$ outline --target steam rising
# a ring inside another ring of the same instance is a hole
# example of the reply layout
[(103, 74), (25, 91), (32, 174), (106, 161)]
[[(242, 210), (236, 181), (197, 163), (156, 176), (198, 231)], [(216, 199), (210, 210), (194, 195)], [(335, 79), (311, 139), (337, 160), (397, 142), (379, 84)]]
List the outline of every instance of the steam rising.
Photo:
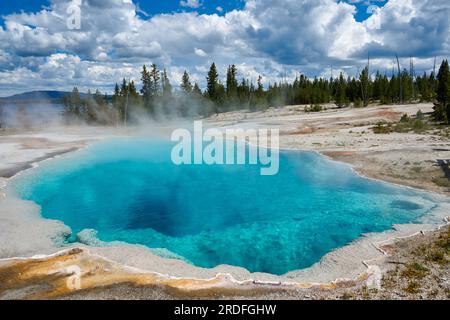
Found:
[(155, 104), (151, 115), (146, 108), (143, 107), (141, 103), (134, 103), (130, 101), (126, 108), (126, 117), (122, 116), (125, 110), (121, 110), (114, 107), (112, 103), (102, 104), (96, 103), (95, 99), (90, 99), (88, 104), (81, 107), (75, 112), (68, 114), (68, 108), (62, 103), (55, 103), (51, 100), (36, 102), (4, 103), (0, 102), (0, 130), (23, 129), (41, 129), (58, 128), (64, 126), (99, 126), (122, 127), (127, 126), (134, 127), (145, 126), (157, 123), (162, 125), (200, 117), (209, 114), (213, 104), (202, 97), (191, 97), (181, 94), (175, 94), (168, 104), (161, 101)]
[(0, 105), (0, 128), (5, 129), (21, 129), (44, 128), (60, 126), (63, 124), (63, 115), (62, 117), (63, 106), (50, 103), (40, 102), (42, 103), (19, 104), (6, 104)]

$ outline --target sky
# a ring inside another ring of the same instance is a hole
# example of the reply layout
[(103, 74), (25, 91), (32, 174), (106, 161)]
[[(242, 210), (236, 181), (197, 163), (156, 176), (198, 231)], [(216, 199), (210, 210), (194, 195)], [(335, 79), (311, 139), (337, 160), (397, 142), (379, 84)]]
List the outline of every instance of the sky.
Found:
[[(202, 14), (218, 14), (223, 15), (227, 12), (237, 9), (242, 9), (246, 2), (242, 0), (228, 0), (224, 1), (212, 0), (195, 1), (165, 0), (140, 0), (138, 1), (133, 1), (139, 9), (140, 9), (144, 12), (137, 12), (141, 17), (146, 18), (159, 14), (163, 14), (196, 11)], [(0, 8), (0, 15), (3, 16), (13, 13), (28, 12), (37, 12), (45, 7), (49, 7), (51, 2), (50, 0), (16, 0), (12, 1), (6, 0), (1, 0), (5, 2)]]
[[(184, 1), (176, 0), (143, 0), (137, 1), (133, 0), (137, 7), (143, 11), (137, 13), (143, 18), (147, 18), (159, 14), (175, 13), (195, 11), (201, 14), (214, 14), (223, 15), (230, 11), (245, 8), (245, 0), (225, 0), (227, 1), (211, 0)], [(14, 13), (27, 12), (37, 12), (46, 7), (50, 6), (50, 0), (17, 0), (13, 1), (1, 0), (6, 2), (0, 8), (0, 21), (3, 21), (3, 16)], [(371, 14), (371, 10), (368, 10), (369, 4), (367, 0), (347, 0), (346, 2), (353, 4), (356, 8), (355, 17), (356, 21), (362, 21), (368, 18)], [(387, 1), (387, 0), (376, 0), (372, 2), (381, 8)]]
[[(239, 77), (247, 77), (254, 81), (261, 75), (265, 85), (284, 79), (292, 79), (301, 73), (311, 77), (337, 75), (341, 72), (351, 76), (356, 74), (367, 64), (367, 55), (371, 56), (371, 70), (391, 74), (395, 64), (395, 53), (400, 56), (402, 66), (409, 68), (410, 56), (414, 59), (416, 72), (431, 71), (436, 56), (439, 62), (450, 55), (450, 2), (445, 0), (193, 0), (7, 0), (0, 0), (0, 97), (35, 90), (71, 90), (75, 85), (82, 91), (99, 89), (110, 94), (115, 83), (126, 77), (138, 82), (141, 65), (154, 63), (167, 70), (173, 84), (176, 88), (185, 69), (189, 72), (193, 80), (204, 86), (206, 73), (210, 64), (215, 61), (223, 78), (228, 64), (237, 64)], [(67, 25), (78, 11), (80, 26)]]

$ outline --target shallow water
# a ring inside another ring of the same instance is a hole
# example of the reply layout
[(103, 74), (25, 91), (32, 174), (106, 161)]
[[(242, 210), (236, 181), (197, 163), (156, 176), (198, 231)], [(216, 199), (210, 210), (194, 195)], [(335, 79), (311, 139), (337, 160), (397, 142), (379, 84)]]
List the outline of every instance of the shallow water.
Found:
[(379, 232), (390, 229), (392, 225), (416, 221), (436, 206), (434, 198), (429, 194), (363, 178), (354, 173), (349, 166), (333, 162), (318, 154), (309, 152), (285, 151), (280, 153), (280, 172), (274, 176), (261, 176), (258, 166), (209, 166), (205, 165), (175, 166), (170, 160), (171, 142), (146, 139), (116, 139), (99, 143), (64, 158), (45, 163), (39, 168), (21, 176), (13, 182), (12, 188), (21, 198), (34, 201), (42, 206), (42, 215), (46, 218), (61, 220), (72, 229), (75, 234), (85, 229), (95, 229), (101, 241), (119, 241), (145, 245), (151, 248), (163, 248), (200, 267), (214, 267), (221, 264), (240, 266), (254, 272), (266, 272), (280, 275), (293, 270), (309, 267), (330, 251), (343, 246), (369, 232)]

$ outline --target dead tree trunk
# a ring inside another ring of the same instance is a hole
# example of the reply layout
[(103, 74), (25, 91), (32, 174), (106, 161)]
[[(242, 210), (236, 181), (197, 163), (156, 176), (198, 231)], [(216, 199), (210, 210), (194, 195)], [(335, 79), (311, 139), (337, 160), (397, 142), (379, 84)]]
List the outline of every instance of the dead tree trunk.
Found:
[(398, 73), (400, 88), (400, 104), (403, 104), (403, 87), (401, 71), (400, 66), (398, 55), (396, 53), (396, 57), (398, 69)]

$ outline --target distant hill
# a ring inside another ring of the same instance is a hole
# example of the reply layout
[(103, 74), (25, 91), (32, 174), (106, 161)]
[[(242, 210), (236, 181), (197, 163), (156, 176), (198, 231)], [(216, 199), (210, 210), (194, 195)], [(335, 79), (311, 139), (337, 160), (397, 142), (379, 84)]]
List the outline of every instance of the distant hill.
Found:
[[(0, 102), (5, 103), (19, 104), (24, 103), (40, 103), (38, 102), (49, 104), (57, 104), (61, 103), (61, 99), (65, 96), (71, 93), (68, 92), (60, 91), (31, 91), (33, 92), (28, 92), (14, 95), (9, 97), (0, 98)], [(81, 94), (82, 98), (85, 94)]]
[[(62, 98), (63, 98), (72, 92), (58, 91), (33, 91), (14, 95), (7, 97), (0, 97), (0, 103), (5, 104), (13, 104), (17, 105), (34, 103), (45, 104), (62, 104)], [(84, 93), (80, 93), (81, 98), (87, 98), (88, 94)], [(107, 98), (110, 103), (112, 100), (112, 96), (108, 95)]]

